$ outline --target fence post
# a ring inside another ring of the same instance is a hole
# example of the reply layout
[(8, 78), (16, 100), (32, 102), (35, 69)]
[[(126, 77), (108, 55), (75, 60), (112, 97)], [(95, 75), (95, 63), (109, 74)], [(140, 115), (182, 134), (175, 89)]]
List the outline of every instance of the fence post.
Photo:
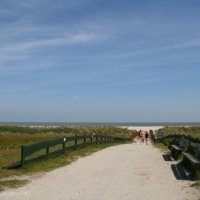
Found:
[(22, 167), (25, 163), (24, 149), (24, 147), (25, 146), (21, 145), (21, 165)]
[(63, 138), (63, 152), (65, 148), (65, 146), (66, 138)]
[(93, 135), (91, 135), (90, 141), (91, 145), (93, 141)]
[(86, 145), (86, 136), (84, 134), (84, 148)]
[(75, 149), (77, 149), (77, 135), (75, 135)]
[(49, 147), (46, 147), (46, 158), (50, 157), (49, 156)]
[(98, 136), (96, 136), (96, 144), (98, 144)]

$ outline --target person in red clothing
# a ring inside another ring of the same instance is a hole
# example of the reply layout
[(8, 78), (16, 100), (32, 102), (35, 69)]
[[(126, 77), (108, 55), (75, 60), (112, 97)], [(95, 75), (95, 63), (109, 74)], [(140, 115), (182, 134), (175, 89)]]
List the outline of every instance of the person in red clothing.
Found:
[(154, 131), (152, 130), (150, 130), (150, 134), (149, 135), (151, 139), (151, 140), (155, 142), (156, 138), (156, 135)]
[(140, 131), (138, 131), (137, 134), (137, 141), (140, 141)]

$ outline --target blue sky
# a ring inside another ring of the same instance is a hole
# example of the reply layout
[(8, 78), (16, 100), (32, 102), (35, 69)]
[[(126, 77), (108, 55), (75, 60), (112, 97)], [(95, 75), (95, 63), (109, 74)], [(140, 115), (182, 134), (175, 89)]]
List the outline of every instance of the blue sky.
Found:
[(200, 0), (194, 0), (99, 0), (0, 0), (0, 122), (8, 121), (65, 122), (179, 122), (189, 121), (200, 122), (200, 116)]

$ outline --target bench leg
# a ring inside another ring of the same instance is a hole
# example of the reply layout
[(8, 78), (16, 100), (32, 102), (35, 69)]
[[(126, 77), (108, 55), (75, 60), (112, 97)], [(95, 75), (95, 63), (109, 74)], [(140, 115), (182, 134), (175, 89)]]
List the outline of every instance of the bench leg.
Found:
[(181, 151), (176, 150), (172, 148), (171, 151), (171, 155), (175, 160), (179, 160), (178, 159), (181, 154)]
[(191, 174), (191, 176), (193, 179), (197, 178), (197, 171), (200, 170), (200, 165), (196, 164), (193, 163), (184, 156), (183, 159), (182, 163), (188, 170)]

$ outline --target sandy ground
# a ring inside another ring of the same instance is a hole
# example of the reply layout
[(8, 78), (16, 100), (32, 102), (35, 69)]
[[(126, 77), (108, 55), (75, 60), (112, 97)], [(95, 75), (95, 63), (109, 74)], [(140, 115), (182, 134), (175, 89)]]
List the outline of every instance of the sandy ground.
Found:
[(193, 187), (189, 187), (192, 183), (191, 181), (179, 180), (176, 179), (171, 169), (171, 165), (175, 161), (165, 161), (162, 156), (162, 153), (151, 145), (147, 145), (138, 143), (132, 143), (108, 148), (93, 154), (87, 157), (80, 158), (75, 162), (68, 166), (57, 169), (34, 179), (28, 184), (25, 186), (14, 190), (10, 190), (0, 193), (0, 199), (5, 200), (9, 199), (22, 200), (104, 200), (183, 200), (199, 200), (200, 198), (199, 192)]
[(136, 130), (137, 131), (141, 130), (146, 131), (153, 130), (154, 131), (162, 128), (165, 126), (119, 126), (122, 128), (126, 128), (130, 130)]

